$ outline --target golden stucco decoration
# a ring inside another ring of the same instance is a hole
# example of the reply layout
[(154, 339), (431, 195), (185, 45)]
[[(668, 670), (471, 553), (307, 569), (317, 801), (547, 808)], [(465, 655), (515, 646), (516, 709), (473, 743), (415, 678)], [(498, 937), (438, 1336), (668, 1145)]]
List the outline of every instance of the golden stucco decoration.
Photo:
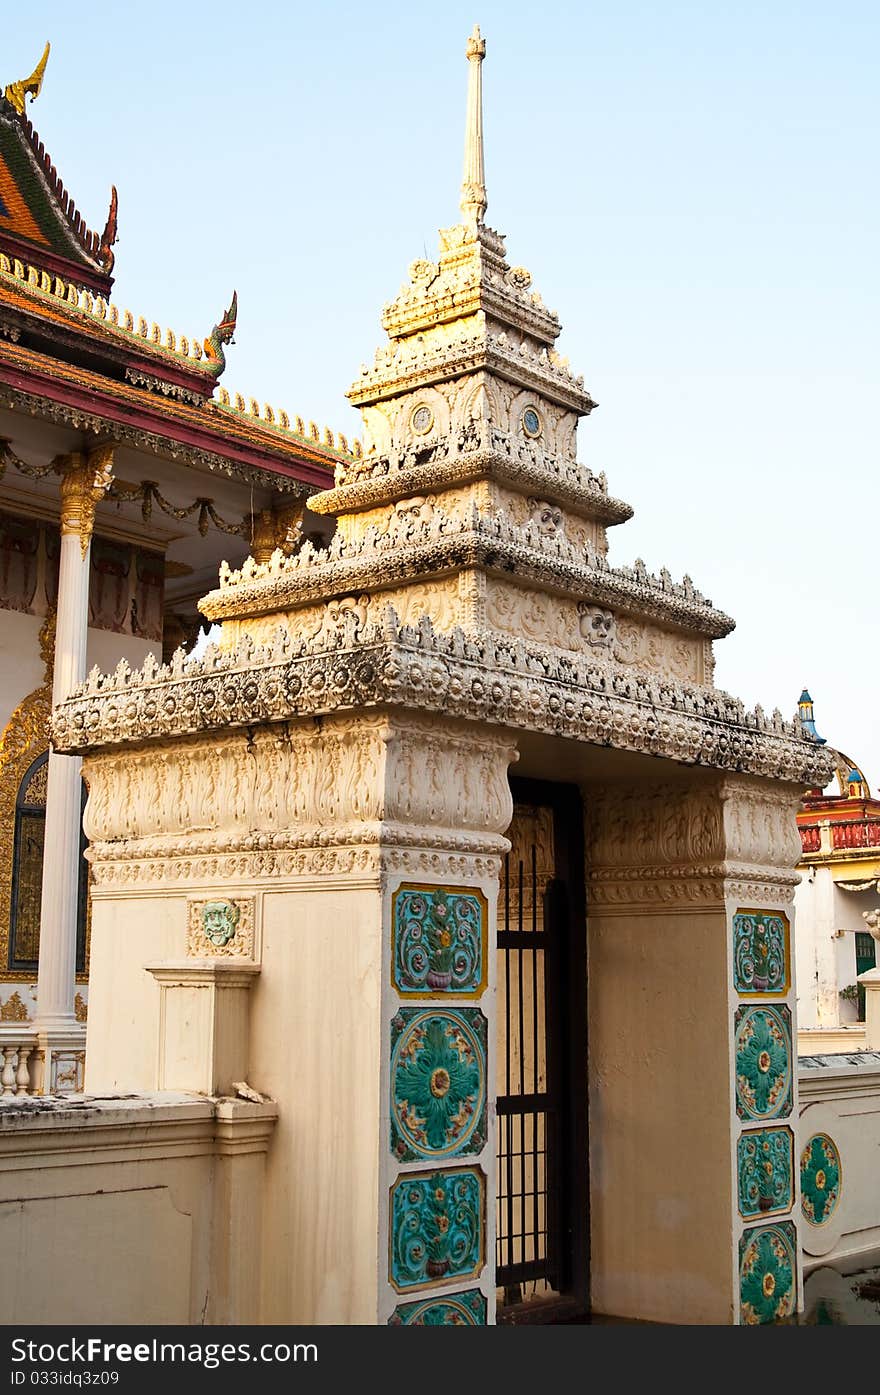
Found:
[(33, 101), (39, 95), (42, 85), (46, 66), (50, 51), (50, 44), (47, 40), (42, 56), (31, 75), (27, 78), (7, 85), (4, 92), (5, 98), (14, 108), (19, 115), (25, 115), (25, 98), (28, 93)]

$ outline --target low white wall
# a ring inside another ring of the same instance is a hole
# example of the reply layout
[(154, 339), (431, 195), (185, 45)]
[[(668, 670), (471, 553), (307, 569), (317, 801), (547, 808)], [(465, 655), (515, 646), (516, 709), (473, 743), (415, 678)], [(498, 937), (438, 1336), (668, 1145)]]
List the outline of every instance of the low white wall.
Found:
[(815, 1134), (826, 1134), (839, 1154), (839, 1197), (820, 1224), (814, 1224), (805, 1216), (800, 1228), (805, 1272), (827, 1264), (863, 1257), (868, 1260), (880, 1246), (880, 1050), (809, 1056), (799, 1058), (800, 1114), (800, 1147), (803, 1151)]
[[(0, 1254), (0, 1324), (150, 1324), (245, 1323), (258, 1321), (262, 1172), (275, 1113), (273, 1106), (179, 1094), (112, 1097), (25, 1098), (0, 1102)], [(244, 1227), (251, 1240), (248, 1247), (231, 1243)]]

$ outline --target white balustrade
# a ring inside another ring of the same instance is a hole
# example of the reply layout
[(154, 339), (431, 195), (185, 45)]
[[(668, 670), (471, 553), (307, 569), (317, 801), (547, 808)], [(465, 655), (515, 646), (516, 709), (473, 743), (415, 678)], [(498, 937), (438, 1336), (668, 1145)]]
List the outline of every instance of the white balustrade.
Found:
[(27, 1027), (12, 1031), (4, 1025), (0, 1031), (0, 1100), (33, 1094), (31, 1083), (31, 1063), (38, 1064), (39, 1049), (31, 1028)]

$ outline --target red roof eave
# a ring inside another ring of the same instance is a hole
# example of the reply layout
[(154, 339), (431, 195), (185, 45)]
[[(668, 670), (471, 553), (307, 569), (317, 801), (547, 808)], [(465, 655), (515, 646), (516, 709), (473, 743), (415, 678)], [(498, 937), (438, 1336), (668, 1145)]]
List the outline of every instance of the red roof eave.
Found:
[(0, 361), (0, 381), (17, 390), (46, 397), (63, 405), (102, 416), (110, 422), (130, 426), (155, 436), (226, 458), (237, 463), (323, 489), (333, 477), (332, 466), (299, 459), (295, 466), (280, 459), (271, 451), (192, 424), (171, 419), (163, 413), (159, 403), (155, 411), (142, 407), (127, 406), (92, 390), (83, 389), (47, 374), (19, 369)]
[(113, 276), (92, 268), (80, 261), (65, 257), (49, 248), (28, 241), (4, 229), (0, 235), (0, 250), (26, 264), (33, 265), (52, 273), (67, 282), (83, 286), (109, 301), (114, 281)]

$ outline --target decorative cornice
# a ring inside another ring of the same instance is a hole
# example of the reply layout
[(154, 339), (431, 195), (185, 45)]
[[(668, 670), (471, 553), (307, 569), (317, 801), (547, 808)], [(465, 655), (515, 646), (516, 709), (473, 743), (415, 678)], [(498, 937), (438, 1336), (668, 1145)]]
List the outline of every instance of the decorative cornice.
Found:
[[(360, 441), (349, 443), (345, 435), (309, 424), (308, 434), (300, 417), (292, 425), (287, 412), (264, 405), (262, 412), (254, 397), (246, 404), (242, 396), (218, 387), (216, 401), (210, 401), (222, 363), (220, 357), (224, 343), (228, 343), (235, 325), (226, 318), (204, 342), (210, 353), (196, 336), (190, 338), (152, 324), (104, 299), (36, 265), (0, 254), (0, 285), (4, 281), (22, 297), (19, 303), (25, 314), (26, 299), (32, 302), (29, 313), (38, 317), (48, 315), (55, 324), (98, 338), (103, 347), (122, 355), (126, 380), (159, 395), (228, 412), (233, 418), (244, 417), (268, 435), (286, 443), (293, 437), (327, 458), (329, 467), (358, 458), (361, 452)], [(133, 352), (139, 361), (131, 362)]]
[(746, 712), (741, 702), (718, 690), (694, 688), (488, 634), (470, 638), (457, 628), (447, 635), (437, 634), (426, 616), (417, 627), (400, 626), (390, 606), (384, 624), (361, 627), (354, 611), (343, 612), (336, 632), (293, 638), (281, 629), (272, 647), (257, 648), (246, 634), (234, 652), (221, 653), (212, 646), (198, 662), (177, 651), (171, 664), (159, 666), (153, 657), (135, 674), (124, 661), (107, 677), (93, 670), (87, 682), (53, 712), (52, 737), (56, 749), (72, 753), (225, 728), (243, 727), (365, 707), (404, 707), (504, 727), (550, 733), (600, 745), (653, 754), (678, 761), (813, 785), (828, 783), (830, 764), (827, 754), (804, 736), (800, 723)]
[[(189, 372), (203, 377), (202, 397), (211, 395), (216, 374), (217, 354), (206, 355), (203, 341), (196, 336), (176, 335), (171, 329), (163, 330), (154, 322), (151, 326), (143, 316), (137, 318), (127, 309), (122, 311), (113, 303), (73, 282), (33, 264), (0, 253), (0, 276), (25, 287), (34, 301), (47, 307), (56, 307), (63, 302), (65, 314), (70, 320), (91, 332), (146, 354), (155, 360), (184, 367)], [(215, 327), (212, 335), (218, 333), (220, 327)]]
[(625, 523), (634, 513), (630, 505), (609, 495), (604, 472), (597, 475), (578, 462), (546, 451), (542, 447), (499, 428), (472, 423), (454, 437), (431, 435), (422, 446), (412, 445), (380, 455), (373, 454), (336, 466), (335, 488), (317, 493), (309, 503), (315, 512), (334, 515), (367, 510), (404, 496), (451, 488), (489, 477), (522, 492), (550, 494), (555, 500), (607, 525)]
[(142, 854), (138, 859), (110, 859), (91, 862), (91, 897), (127, 893), (131, 887), (170, 888), (214, 887), (242, 880), (250, 886), (261, 880), (293, 879), (316, 880), (324, 891), (336, 876), (350, 890), (355, 877), (377, 886), (385, 876), (402, 873), (415, 878), (448, 879), (465, 883), (498, 877), (502, 856), (436, 848), (386, 846), (375, 843), (370, 845), (245, 851), (231, 854), (193, 854), (191, 849), (182, 848), (168, 857), (154, 857)]
[[(121, 384), (105, 384), (96, 374), (94, 384), (73, 384), (69, 390), (59, 373), (44, 371), (51, 366), (43, 360), (43, 371), (38, 378), (28, 369), (15, 367), (6, 382), (6, 364), (0, 360), (0, 406), (101, 436), (111, 435), (116, 442), (152, 452), (179, 463), (199, 467), (279, 491), (301, 492), (304, 485), (309, 488), (324, 482), (332, 461), (293, 457), (289, 444), (282, 459), (275, 453), (276, 443), (265, 439), (242, 440), (226, 430), (224, 421), (211, 419), (213, 403), (196, 410), (185, 404), (151, 404), (132, 401), (137, 389), (128, 388), (128, 400), (122, 400)], [(172, 405), (187, 413), (183, 422), (170, 415)], [(119, 390), (112, 400), (103, 396), (105, 387)], [(199, 409), (205, 414), (201, 421), (194, 415)]]
[(354, 406), (362, 407), (415, 388), (484, 370), (521, 386), (530, 388), (581, 415), (588, 415), (597, 404), (583, 386), (583, 380), (572, 373), (563, 359), (543, 346), (536, 346), (524, 341), (518, 344), (503, 329), (494, 334), (480, 326), (474, 331), (466, 322), (460, 334), (439, 344), (429, 344), (400, 340), (377, 350), (373, 369), (362, 368), (360, 379), (345, 394)]
[(200, 600), (200, 610), (211, 621), (271, 614), (310, 601), (360, 590), (375, 591), (392, 585), (477, 568), (508, 579), (513, 576), (548, 591), (618, 607), (714, 639), (732, 631), (735, 621), (717, 610), (688, 583), (674, 583), (667, 572), (655, 578), (640, 563), (632, 568), (611, 568), (602, 554), (571, 544), (562, 533), (545, 534), (534, 524), (519, 525), (503, 514), (482, 514), (475, 504), (463, 518), (445, 514), (431, 499), (421, 499), (418, 519), (394, 513), (383, 530), (374, 524), (360, 537), (351, 539), (338, 530), (326, 549), (315, 549), (308, 543), (288, 557), (276, 551), (267, 563), (258, 566), (251, 557), (235, 572), (221, 565), (219, 588)]

